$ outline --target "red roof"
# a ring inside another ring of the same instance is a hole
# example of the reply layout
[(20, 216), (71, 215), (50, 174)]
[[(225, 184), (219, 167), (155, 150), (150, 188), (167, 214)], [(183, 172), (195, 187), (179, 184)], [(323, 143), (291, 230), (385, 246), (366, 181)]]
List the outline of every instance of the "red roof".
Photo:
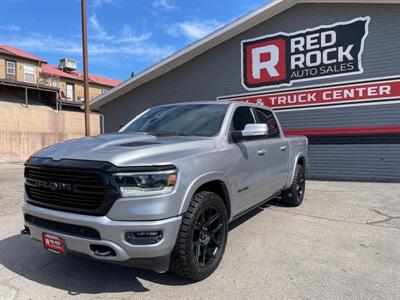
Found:
[[(66, 72), (65, 72), (61, 70), (55, 66), (50, 64), (44, 64), (42, 67), (42, 72), (45, 73), (58, 76), (65, 78), (68, 78), (80, 81), (83, 81), (83, 73), (78, 71)], [(119, 84), (122, 81), (91, 74), (89, 74), (89, 82), (107, 86), (113, 87)]]
[(67, 78), (78, 80), (83, 80), (81, 79), (75, 75), (74, 74), (65, 72), (59, 69), (55, 66), (50, 64), (46, 64), (42, 65), (42, 72), (45, 73), (62, 77)]
[(20, 49), (7, 45), (2, 44), (1, 46), (0, 44), (0, 49), (4, 50), (15, 56), (21, 57), (27, 59), (46, 63), (46, 61), (36, 56), (26, 52)]
[[(122, 82), (123, 81), (119, 80), (108, 78), (102, 76), (91, 74), (89, 74), (89, 80), (90, 82), (114, 87), (115, 86)], [(76, 72), (79, 76), (83, 81), (83, 72)]]
[[(56, 75), (64, 78), (68, 78), (76, 80), (83, 81), (83, 73), (78, 71), (65, 72), (50, 64), (49, 64), (44, 60), (38, 57), (26, 52), (22, 50), (8, 45), (0, 44), (0, 49), (8, 52), (12, 55), (44, 63), (42, 66), (42, 72), (53, 75)], [(89, 73), (89, 82), (107, 86), (112, 87), (118, 85), (122, 81), (95, 75)]]

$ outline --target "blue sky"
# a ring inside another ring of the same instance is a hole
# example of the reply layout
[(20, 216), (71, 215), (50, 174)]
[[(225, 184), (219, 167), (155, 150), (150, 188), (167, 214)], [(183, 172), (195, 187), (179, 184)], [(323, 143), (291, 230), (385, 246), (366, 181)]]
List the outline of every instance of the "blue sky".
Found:
[[(224, 25), (264, 4), (267, 0), (88, 0), (87, 13), (88, 18), (89, 58), (90, 72), (96, 74), (123, 80), (130, 77), (131, 72), (139, 73), (140, 71)], [(63, 57), (72, 58), (78, 60), (78, 68), (82, 69), (81, 51), (80, 0), (2, 0), (0, 7), (0, 44), (10, 44), (34, 54), (53, 64), (58, 64), (58, 60)]]

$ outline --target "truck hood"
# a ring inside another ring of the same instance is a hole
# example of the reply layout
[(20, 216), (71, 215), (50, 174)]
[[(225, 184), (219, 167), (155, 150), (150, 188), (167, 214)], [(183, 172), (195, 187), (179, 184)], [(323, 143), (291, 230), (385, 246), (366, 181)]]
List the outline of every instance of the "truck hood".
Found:
[(205, 151), (215, 148), (215, 142), (213, 138), (203, 137), (175, 136), (168, 136), (158, 137), (142, 133), (115, 133), (70, 140), (43, 149), (35, 153), (34, 156), (39, 157), (48, 157), (54, 160), (69, 159), (104, 161), (110, 162), (117, 166), (150, 165), (169, 163)]

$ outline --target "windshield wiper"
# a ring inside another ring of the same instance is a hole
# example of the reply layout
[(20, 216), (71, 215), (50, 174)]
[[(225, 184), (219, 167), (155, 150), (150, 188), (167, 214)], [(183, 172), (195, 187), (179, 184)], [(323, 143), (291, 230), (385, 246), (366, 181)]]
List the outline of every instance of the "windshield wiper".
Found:
[(120, 132), (121, 133), (138, 134), (142, 134), (156, 136), (156, 137), (171, 136), (193, 136), (193, 134), (182, 133), (175, 131), (159, 130), (161, 131), (138, 131)]
[(165, 136), (175, 136), (180, 135), (177, 132), (173, 131), (145, 131), (144, 133), (158, 137)]

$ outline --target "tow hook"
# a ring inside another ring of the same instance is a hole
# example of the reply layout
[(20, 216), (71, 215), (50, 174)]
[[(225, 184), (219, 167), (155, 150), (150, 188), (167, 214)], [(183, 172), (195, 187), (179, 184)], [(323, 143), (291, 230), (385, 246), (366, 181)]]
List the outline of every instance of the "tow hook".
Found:
[(25, 235), (30, 235), (30, 230), (26, 225), (25, 228), (21, 230), (20, 234)]
[(90, 245), (90, 248), (96, 256), (103, 257), (105, 257), (116, 256), (116, 255), (115, 251), (111, 248), (107, 246), (103, 245)]

